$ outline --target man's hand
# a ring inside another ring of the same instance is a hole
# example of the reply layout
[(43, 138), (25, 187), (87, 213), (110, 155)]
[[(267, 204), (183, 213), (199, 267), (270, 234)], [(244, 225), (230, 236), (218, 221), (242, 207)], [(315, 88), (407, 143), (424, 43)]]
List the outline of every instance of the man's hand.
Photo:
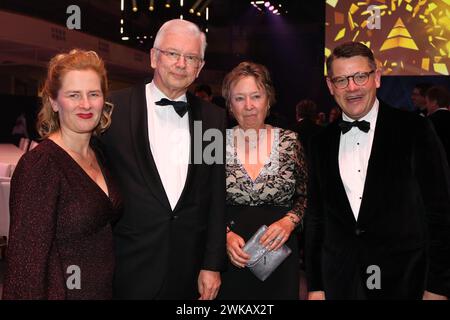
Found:
[(448, 297), (441, 295), (433, 293), (428, 291), (424, 291), (423, 298), (421, 299), (426, 300), (448, 300)]
[(211, 300), (215, 299), (218, 293), (221, 283), (220, 272), (211, 271), (207, 270), (201, 270), (199, 274), (198, 281), (198, 288), (200, 296), (199, 300)]
[(325, 300), (325, 295), (324, 291), (313, 291), (308, 293), (308, 300)]

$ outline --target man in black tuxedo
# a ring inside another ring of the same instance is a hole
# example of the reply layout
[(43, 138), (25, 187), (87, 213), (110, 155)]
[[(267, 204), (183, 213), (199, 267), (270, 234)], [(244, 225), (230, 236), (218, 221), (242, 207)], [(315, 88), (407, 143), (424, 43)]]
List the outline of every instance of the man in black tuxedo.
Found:
[(196, 79), (204, 64), (204, 54), (206, 46), (205, 34), (193, 23), (177, 19), (166, 22), (158, 32), (150, 55), (154, 76), (152, 82), (116, 92), (111, 95), (111, 101), (115, 106), (112, 125), (102, 138), (109, 161), (122, 190), (124, 198), (124, 215), (114, 228), (116, 263), (114, 286), (115, 299), (215, 299), (220, 285), (220, 273), (226, 265), (225, 237), (226, 227), (224, 214), (225, 198), (225, 181), (224, 162), (220, 152), (211, 155), (217, 157), (213, 163), (205, 160), (210, 142), (204, 142), (202, 138), (205, 131), (212, 128), (223, 137), (226, 125), (225, 111), (188, 93), (187, 88)]
[(414, 114), (391, 108), (376, 98), (376, 89), (380, 86), (381, 72), (377, 67), (371, 50), (360, 43), (350, 42), (336, 47), (327, 60), (328, 75), (326, 84), (343, 112), (342, 119), (331, 124), (313, 140), (310, 156), (310, 179), (308, 191), (308, 208), (306, 214), (306, 264), (310, 299), (444, 299), (450, 294), (450, 176), (442, 148), (435, 133), (427, 119)]
[(433, 86), (427, 91), (426, 96), (426, 105), (427, 109), (428, 119), (432, 122), (437, 134), (438, 135), (446, 153), (448, 163), (450, 164), (450, 111), (448, 108), (450, 105), (450, 93), (445, 87), (441, 86)]

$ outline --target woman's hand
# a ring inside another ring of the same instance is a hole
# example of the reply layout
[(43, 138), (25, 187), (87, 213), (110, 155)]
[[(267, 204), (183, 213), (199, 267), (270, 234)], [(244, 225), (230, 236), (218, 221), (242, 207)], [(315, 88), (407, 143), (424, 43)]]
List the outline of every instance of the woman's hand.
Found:
[(276, 221), (270, 225), (260, 240), (261, 244), (266, 247), (270, 250), (277, 250), (288, 240), (290, 235), (295, 228), (295, 224), (292, 222), (288, 216), (284, 216), (284, 217)]
[(227, 233), (227, 253), (230, 260), (232, 264), (240, 268), (246, 267), (246, 264), (251, 257), (241, 249), (246, 245), (244, 239), (234, 232), (231, 231)]

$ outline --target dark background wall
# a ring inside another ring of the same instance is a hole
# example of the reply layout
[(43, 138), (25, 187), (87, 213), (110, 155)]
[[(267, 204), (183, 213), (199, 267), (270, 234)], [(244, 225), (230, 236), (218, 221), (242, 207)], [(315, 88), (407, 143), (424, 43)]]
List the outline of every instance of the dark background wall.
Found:
[(20, 137), (13, 137), (11, 133), (16, 123), (16, 120), (23, 112), (26, 119), (27, 130), (31, 139), (37, 139), (37, 134), (35, 126), (36, 118), (40, 103), (40, 98), (32, 96), (12, 95), (4, 95), (0, 94), (1, 107), (0, 128), (0, 142), (17, 143)]
[[(273, 115), (279, 114), (287, 122), (295, 122), (295, 106), (298, 101), (308, 98), (316, 101), (320, 111), (327, 112), (335, 103), (327, 88), (323, 73), (325, 18), (325, 0), (310, 1), (288, 0), (282, 1), (290, 13), (279, 16), (258, 13), (246, 0), (211, 0), (211, 20), (209, 24), (208, 43), (206, 58), (207, 63), (202, 74), (212, 74), (213, 77), (205, 78), (213, 83), (215, 94), (220, 94), (220, 86), (223, 76), (240, 62), (250, 60), (266, 65), (271, 72), (277, 96), (277, 102), (273, 109)], [(42, 18), (63, 25), (67, 16), (65, 10), (70, 3), (80, 5), (82, 12), (82, 31), (106, 39), (122, 43), (118, 31), (121, 14), (118, 8), (120, 1), (107, 0), (103, 1), (70, 0), (33, 2), (22, 0), (5, 0), (0, 3), (0, 8)], [(412, 109), (410, 94), (415, 83), (422, 82), (431, 82), (445, 85), (450, 88), (450, 77), (383, 77), (381, 87), (378, 93), (379, 98), (398, 108)], [(33, 102), (24, 102), (22, 97), (3, 96), (0, 106), (2, 110), (8, 110), (2, 113), (1, 133), (0, 140), (14, 119), (2, 119), (20, 115), (22, 108), (35, 113), (37, 107), (29, 107)], [(174, 18), (165, 13), (155, 20), (147, 13), (141, 11), (135, 14), (129, 13), (129, 7), (126, 16), (131, 27), (136, 33), (153, 32), (167, 19)], [(125, 44), (146, 52), (152, 45), (153, 40), (149, 40), (143, 43), (132, 41)], [(34, 85), (32, 89), (25, 92), (15, 90), (15, 93), (30, 95), (36, 105), (37, 90)], [(18, 66), (22, 70), (29, 66)], [(29, 118), (35, 118), (35, 114), (30, 114)]]

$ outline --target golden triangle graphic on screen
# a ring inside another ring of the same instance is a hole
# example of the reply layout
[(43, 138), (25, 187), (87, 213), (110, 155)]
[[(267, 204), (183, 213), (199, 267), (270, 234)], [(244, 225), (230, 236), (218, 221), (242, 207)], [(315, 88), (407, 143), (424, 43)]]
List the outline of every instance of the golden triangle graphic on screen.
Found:
[[(359, 41), (372, 49), (384, 75), (449, 75), (450, 69), (450, 0), (380, 0), (374, 1), (326, 0), (325, 47), (325, 58), (329, 56), (333, 48), (346, 41)], [(326, 75), (326, 66), (324, 70)]]

